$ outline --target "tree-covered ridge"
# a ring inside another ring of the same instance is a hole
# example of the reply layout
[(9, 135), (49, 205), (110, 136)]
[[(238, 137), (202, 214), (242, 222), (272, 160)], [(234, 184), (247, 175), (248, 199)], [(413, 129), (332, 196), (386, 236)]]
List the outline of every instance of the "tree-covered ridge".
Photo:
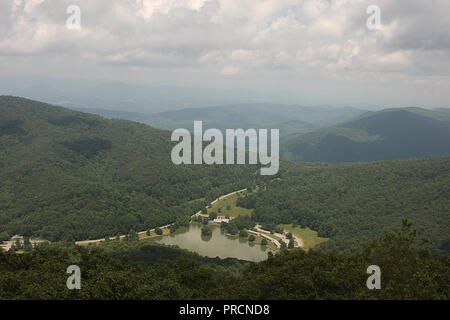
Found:
[[(222, 270), (186, 257), (145, 267), (134, 266), (125, 261), (112, 258), (98, 249), (74, 248), (39, 248), (29, 253), (20, 255), (13, 253), (0, 252), (0, 299), (405, 299), (449, 299), (450, 265), (449, 255), (433, 259), (427, 251), (415, 248), (416, 233), (405, 226), (398, 234), (388, 233), (380, 239), (374, 241), (363, 250), (352, 254), (344, 253), (295, 250), (282, 252), (260, 263), (249, 263), (242, 272), (224, 274)], [(81, 290), (67, 290), (66, 283), (68, 276), (66, 270), (69, 265), (78, 265), (81, 270)], [(369, 276), (366, 272), (369, 265), (378, 265), (381, 270), (381, 290), (369, 290), (365, 284)]]
[(275, 179), (259, 190), (240, 201), (241, 205), (254, 208), (253, 219), (266, 224), (292, 223), (318, 231), (319, 236), (331, 239), (320, 246), (352, 251), (358, 249), (369, 240), (382, 234), (383, 230), (392, 230), (399, 219), (405, 217), (415, 222), (418, 229), (423, 229), (424, 236), (431, 240), (430, 246), (437, 252), (449, 253), (450, 215), (450, 157), (435, 158), (437, 159), (384, 161), (365, 164), (339, 165), (317, 164), (310, 163), (304, 164), (283, 163), (279, 179)]
[(205, 205), (204, 201), (210, 201), (220, 195), (254, 184), (259, 175), (255, 175), (257, 168), (249, 166), (177, 166), (172, 164), (170, 154), (173, 144), (170, 140), (170, 132), (156, 129), (136, 122), (121, 120), (108, 120), (100, 117), (17, 97), (1, 96), (0, 101), (0, 210), (0, 232), (38, 236), (51, 240), (81, 240), (126, 233), (132, 230), (144, 230), (174, 222), (177, 216), (191, 214)]
[(447, 113), (437, 110), (428, 110), (417, 108), (403, 108), (401, 109), (388, 109), (377, 112), (371, 112), (331, 128), (320, 129), (310, 133), (290, 135), (281, 141), (281, 155), (296, 161), (317, 161), (337, 163), (349, 162), (406, 159), (411, 157), (428, 158), (450, 155), (450, 119)]

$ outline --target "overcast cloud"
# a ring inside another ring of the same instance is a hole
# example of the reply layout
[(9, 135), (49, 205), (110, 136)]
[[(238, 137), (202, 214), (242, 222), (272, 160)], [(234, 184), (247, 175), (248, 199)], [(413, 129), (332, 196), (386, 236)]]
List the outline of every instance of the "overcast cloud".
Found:
[[(5, 74), (31, 74), (48, 76), (117, 79), (152, 84), (173, 84), (191, 86), (237, 87), (271, 89), (288, 89), (298, 94), (300, 104), (321, 104), (363, 106), (448, 106), (450, 99), (450, 23), (448, 18), (450, 0), (304, 0), (55, 0), (1, 0), (0, 5), (0, 73)], [(69, 30), (66, 26), (67, 15), (66, 10), (69, 5), (78, 5), (81, 10), (81, 30)], [(369, 30), (366, 26), (368, 5), (378, 5), (381, 10), (381, 29)]]

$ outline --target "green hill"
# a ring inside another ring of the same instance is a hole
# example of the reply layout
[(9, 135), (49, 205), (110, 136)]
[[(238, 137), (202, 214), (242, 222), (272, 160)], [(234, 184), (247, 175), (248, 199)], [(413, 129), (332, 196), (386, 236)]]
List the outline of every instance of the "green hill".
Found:
[[(296, 250), (290, 251), (286, 250), (262, 262), (239, 265), (237, 261), (216, 260), (202, 261), (196, 257), (183, 258), (153, 264), (149, 267), (133, 266), (125, 260), (112, 258), (100, 250), (80, 248), (39, 248), (29, 253), (21, 254), (0, 251), (0, 299), (19, 300), (41, 299), (120, 300), (160, 299), (168, 300), (199, 299), (206, 300), (219, 299), (223, 300), (252, 299), (270, 300), (283, 299), (332, 299), (336, 300), (349, 299), (437, 299), (448, 300), (450, 296), (449, 285), (449, 275), (450, 257), (432, 258), (428, 253), (413, 247), (416, 240), (413, 231), (403, 228), (401, 233), (388, 235), (374, 242), (363, 251), (350, 254), (344, 253)], [(366, 286), (368, 265), (378, 265), (382, 271), (381, 290), (368, 290)], [(81, 290), (67, 290), (67, 266), (76, 264), (81, 270)], [(146, 247), (130, 258), (152, 257), (154, 253), (169, 256), (178, 253), (157, 252), (151, 247)], [(178, 311), (171, 308), (166, 314), (173, 314), (175, 319)]]
[(170, 141), (170, 132), (152, 128), (147, 125), (123, 120), (108, 120), (100, 117), (17, 97), (0, 96), (0, 217), (0, 234), (37, 236), (52, 240), (83, 240), (129, 232), (131, 229), (139, 231), (173, 222), (178, 215), (190, 214), (204, 205), (204, 200), (192, 201), (201, 198), (211, 200), (217, 196), (248, 186), (258, 177), (255, 166), (178, 166), (171, 164), (170, 153), (173, 145)]
[(274, 180), (265, 187), (248, 196), (246, 203), (255, 210), (252, 218), (262, 223), (270, 225), (294, 223), (301, 227), (307, 227), (318, 232), (318, 236), (331, 239), (319, 246), (326, 248), (332, 248), (344, 251), (351, 251), (360, 249), (362, 245), (375, 237), (380, 237), (385, 230), (392, 230), (403, 217), (414, 222), (417, 229), (423, 230), (423, 236), (432, 241), (429, 244), (435, 252), (450, 253), (450, 209), (449, 205), (450, 185), (450, 156), (433, 159), (382, 161), (378, 162), (346, 165), (335, 165), (308, 163), (304, 164), (284, 162), (279, 175), (280, 179)]
[(369, 112), (354, 119), (343, 123), (338, 126), (303, 134), (293, 134), (281, 140), (281, 155), (296, 161), (318, 161), (335, 163), (401, 159), (414, 157), (419, 158), (431, 158), (450, 154), (450, 118), (444, 111), (434, 110), (426, 110), (418, 108), (407, 108), (403, 109), (389, 109), (378, 112)]

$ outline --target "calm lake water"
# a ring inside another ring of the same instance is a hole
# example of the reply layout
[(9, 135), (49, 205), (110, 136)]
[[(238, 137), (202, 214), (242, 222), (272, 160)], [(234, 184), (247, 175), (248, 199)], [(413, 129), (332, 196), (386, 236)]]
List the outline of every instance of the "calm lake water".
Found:
[(184, 232), (165, 236), (155, 242), (167, 245), (176, 245), (183, 249), (186, 249), (207, 257), (234, 258), (245, 260), (258, 262), (266, 259), (270, 250), (267, 247), (256, 244), (251, 244), (246, 240), (228, 236), (222, 233), (219, 226), (214, 225), (210, 225), (212, 232), (212, 236), (208, 237), (201, 236), (201, 229), (202, 225), (198, 224), (191, 224), (188, 230)]

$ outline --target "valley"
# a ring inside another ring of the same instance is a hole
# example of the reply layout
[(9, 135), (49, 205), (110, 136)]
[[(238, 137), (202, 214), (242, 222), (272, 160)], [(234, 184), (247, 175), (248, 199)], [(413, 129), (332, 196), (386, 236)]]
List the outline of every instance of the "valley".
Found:
[[(64, 291), (59, 283), (61, 276), (49, 265), (40, 265), (38, 261), (47, 260), (54, 266), (77, 263), (88, 270), (101, 282), (106, 272), (111, 279), (123, 276), (123, 284), (111, 291), (109, 281), (85, 291), (83, 297), (122, 298), (126, 297), (183, 298), (211, 297), (218, 298), (348, 298), (424, 296), (440, 298), (447, 294), (435, 270), (448, 270), (449, 234), (450, 159), (448, 155), (430, 158), (372, 161), (366, 163), (294, 162), (281, 158), (279, 172), (274, 176), (260, 176), (258, 165), (221, 166), (209, 165), (174, 165), (170, 160), (170, 132), (132, 121), (105, 118), (21, 98), (2, 96), (0, 100), (1, 119), (0, 124), (0, 233), (3, 241), (17, 235), (42, 241), (36, 248), (16, 248), (7, 252), (0, 249), (0, 298), (19, 294), (10, 287), (29, 287), (46, 277), (45, 284), (59, 289), (51, 292), (58, 298), (82, 298)], [(392, 126), (388, 119), (393, 115), (415, 123), (429, 123), (427, 133), (446, 135), (445, 117), (440, 120), (413, 111), (390, 111), (360, 116), (338, 129), (326, 129), (366, 143), (397, 141), (383, 137), (372, 127), (373, 123), (382, 123), (387, 133)], [(375, 260), (381, 265), (396, 290), (379, 293), (369, 293), (360, 289), (366, 264)], [(412, 265), (413, 271), (427, 279), (428, 292), (408, 291), (412, 284), (391, 270), (410, 270)], [(389, 137), (398, 137), (409, 126), (397, 126)], [(33, 265), (35, 274), (23, 269), (23, 265)], [(340, 291), (341, 280), (353, 279)], [(180, 288), (176, 295), (168, 289), (174, 285)], [(198, 279), (207, 279), (208, 289), (199, 283)], [(295, 282), (300, 291), (287, 290)], [(392, 260), (400, 251), (404, 259)], [(321, 134), (313, 134), (320, 146)], [(266, 287), (281, 289), (267, 292)], [(319, 290), (316, 297), (307, 294)], [(35, 295), (43, 296), (40, 288)], [(323, 277), (330, 283), (324, 286)], [(23, 297), (30, 297), (24, 289)]]
[[(288, 247), (289, 241), (286, 235), (289, 231), (281, 230), (281, 233), (272, 233), (257, 225), (246, 231), (250, 234), (255, 236), (255, 240), (250, 242), (248, 239), (237, 235), (227, 234), (218, 228), (222, 220), (226, 221), (243, 215), (250, 215), (252, 211), (247, 209), (236, 206), (236, 200), (241, 196), (247, 194), (247, 189), (242, 189), (221, 196), (214, 200), (205, 208), (209, 214), (203, 214), (201, 210), (194, 214), (191, 218), (200, 217), (209, 220), (211, 213), (216, 211), (220, 214), (223, 209), (227, 216), (218, 216), (218, 218), (211, 220), (208, 224), (212, 229), (212, 235), (208, 237), (201, 236), (200, 230), (202, 223), (195, 223), (191, 222), (189, 226), (176, 231), (172, 233), (170, 230), (170, 225), (159, 226), (161, 234), (156, 233), (156, 228), (143, 231), (137, 232), (137, 239), (145, 241), (151, 240), (161, 244), (169, 245), (170, 246), (175, 245), (183, 249), (186, 249), (208, 257), (233, 258), (252, 261), (260, 261), (267, 258), (267, 250), (274, 252), (280, 250), (282, 241)], [(106, 241), (106, 237), (101, 239), (76, 241), (75, 244), (81, 246), (100, 245)], [(302, 230), (295, 230), (298, 232), (293, 233), (294, 243), (294, 247), (304, 247), (303, 240), (298, 236)], [(116, 240), (121, 241), (129, 237), (129, 235), (122, 235), (114, 237), (108, 237), (108, 241), (112, 241)], [(269, 241), (264, 245), (261, 244), (262, 239)], [(253, 249), (255, 245), (259, 247)]]

